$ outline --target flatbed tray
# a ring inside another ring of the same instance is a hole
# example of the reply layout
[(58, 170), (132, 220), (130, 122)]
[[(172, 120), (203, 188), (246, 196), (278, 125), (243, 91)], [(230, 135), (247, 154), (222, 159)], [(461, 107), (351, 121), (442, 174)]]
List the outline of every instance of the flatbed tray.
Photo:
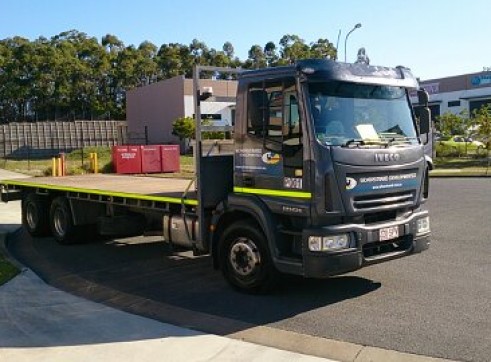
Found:
[[(90, 174), (85, 175), (56, 177), (38, 177), (4, 180), (0, 181), (0, 185), (6, 186), (7, 190), (14, 190), (20, 187), (28, 187), (40, 189), (55, 190), (70, 192), (103, 195), (111, 197), (125, 197), (137, 199), (176, 203), (184, 203), (190, 205), (197, 205), (195, 185), (190, 186), (191, 180), (182, 178), (170, 178), (126, 175)], [(189, 187), (189, 190), (184, 198), (185, 192)]]

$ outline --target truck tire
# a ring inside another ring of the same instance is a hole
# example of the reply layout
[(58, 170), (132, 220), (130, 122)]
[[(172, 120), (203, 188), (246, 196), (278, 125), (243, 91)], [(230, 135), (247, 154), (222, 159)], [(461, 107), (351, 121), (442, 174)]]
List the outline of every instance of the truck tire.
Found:
[(64, 197), (55, 197), (51, 204), (49, 221), (51, 232), (56, 241), (63, 245), (78, 243), (80, 242), (84, 233), (80, 233), (80, 228), (75, 226), (73, 222), (73, 218), (70, 206), (68, 200)]
[(22, 201), (22, 223), (31, 236), (47, 236), (50, 232), (48, 214), (49, 216), (48, 201), (46, 198), (31, 192), (25, 196), (25, 197)]
[(219, 253), (220, 267), (225, 279), (236, 289), (243, 292), (255, 294), (268, 292), (273, 286), (278, 274), (271, 259), (265, 236), (253, 222), (242, 221), (233, 224), (225, 230), (219, 242)]

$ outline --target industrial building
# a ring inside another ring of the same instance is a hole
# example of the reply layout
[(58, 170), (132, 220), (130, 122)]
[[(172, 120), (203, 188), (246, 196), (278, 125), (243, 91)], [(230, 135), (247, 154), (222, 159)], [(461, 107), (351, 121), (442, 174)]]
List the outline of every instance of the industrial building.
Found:
[[(433, 119), (447, 112), (457, 114), (464, 110), (471, 114), (474, 110), (479, 108), (485, 104), (491, 104), (491, 72), (487, 71), (482, 72), (460, 75), (442, 78), (426, 80), (420, 82), (420, 86), (426, 90), (430, 96), (430, 107)], [(418, 101), (416, 94), (412, 94), (413, 105), (417, 106)]]
[[(186, 79), (181, 75), (146, 86), (133, 89), (127, 92), (127, 119), (129, 139), (140, 140), (147, 139), (150, 144), (178, 143), (179, 139), (172, 134), (172, 124), (177, 118), (186, 117), (194, 117), (193, 79)], [(233, 125), (235, 117), (235, 100), (237, 89), (237, 82), (232, 80), (210, 80), (200, 80), (201, 87), (212, 87), (214, 98), (202, 104), (202, 119), (209, 119), (212, 124), (219, 125)]]

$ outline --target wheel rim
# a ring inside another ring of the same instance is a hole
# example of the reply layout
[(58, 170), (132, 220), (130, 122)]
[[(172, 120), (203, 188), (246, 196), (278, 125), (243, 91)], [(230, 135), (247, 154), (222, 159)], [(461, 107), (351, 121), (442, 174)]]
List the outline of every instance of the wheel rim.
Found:
[(67, 225), (67, 221), (65, 213), (61, 208), (56, 208), (53, 215), (54, 227), (56, 232), (60, 237), (64, 237), (66, 233)]
[(26, 206), (26, 220), (29, 227), (29, 228), (33, 230), (37, 227), (39, 219), (38, 211), (35, 205), (34, 204), (29, 202)]
[(261, 259), (259, 251), (257, 247), (253, 241), (247, 238), (242, 237), (235, 240), (230, 248), (229, 259), (230, 264), (236, 273), (242, 276), (249, 276), (255, 273), (259, 267)]

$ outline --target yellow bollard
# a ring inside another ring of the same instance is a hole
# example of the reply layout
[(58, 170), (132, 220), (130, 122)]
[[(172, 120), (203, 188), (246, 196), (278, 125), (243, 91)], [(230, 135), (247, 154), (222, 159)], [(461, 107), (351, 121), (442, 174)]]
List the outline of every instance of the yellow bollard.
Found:
[(52, 176), (55, 177), (57, 176), (57, 160), (54, 156), (52, 159)]
[(61, 171), (61, 161), (60, 157), (57, 157), (56, 160), (57, 161), (56, 176), (58, 177), (62, 176)]
[(92, 154), (94, 155), (94, 173), (97, 174), (98, 172), (98, 157), (97, 153)]
[(98, 157), (97, 153), (90, 153), (90, 167), (92, 172), (96, 174), (98, 173)]

